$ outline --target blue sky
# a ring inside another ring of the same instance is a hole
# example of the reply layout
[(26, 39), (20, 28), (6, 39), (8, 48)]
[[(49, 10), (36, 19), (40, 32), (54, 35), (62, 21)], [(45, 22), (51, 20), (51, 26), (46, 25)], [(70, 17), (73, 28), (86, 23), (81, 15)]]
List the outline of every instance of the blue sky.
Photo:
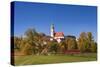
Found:
[(59, 4), (61, 5), (55, 4), (47, 4), (39, 3), (23, 2), (15, 2), (15, 6), (14, 10), (15, 8), (14, 17), (14, 33), (17, 37), (18, 36), (24, 35), (24, 32), (29, 28), (35, 28), (38, 32), (42, 32), (48, 35), (50, 35), (50, 25), (53, 24), (54, 24), (55, 28), (55, 31), (58, 32), (64, 32), (65, 35), (73, 35), (77, 37), (79, 37), (79, 34), (82, 32), (92, 32), (95, 40), (96, 40), (97, 36), (97, 10), (96, 6), (85, 6), (73, 5), (69, 5)]

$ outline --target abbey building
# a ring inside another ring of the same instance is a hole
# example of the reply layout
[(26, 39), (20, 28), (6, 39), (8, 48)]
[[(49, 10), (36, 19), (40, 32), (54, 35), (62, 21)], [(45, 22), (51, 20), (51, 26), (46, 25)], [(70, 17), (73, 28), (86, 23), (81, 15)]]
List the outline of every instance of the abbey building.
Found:
[(54, 24), (52, 24), (50, 30), (51, 28), (50, 32), (51, 38), (50, 37), (51, 42), (52, 40), (56, 40), (59, 44), (64, 38), (64, 33), (62, 32), (56, 32), (54, 26)]

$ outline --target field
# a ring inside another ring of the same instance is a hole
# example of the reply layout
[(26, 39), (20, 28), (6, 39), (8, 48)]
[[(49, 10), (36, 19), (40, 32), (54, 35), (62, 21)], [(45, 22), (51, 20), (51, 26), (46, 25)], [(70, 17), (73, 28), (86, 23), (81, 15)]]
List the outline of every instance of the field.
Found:
[(64, 63), (73, 62), (77, 62), (90, 61), (96, 61), (97, 60), (97, 56), (96, 53), (85, 53), (85, 54), (71, 55), (51, 55), (47, 56), (43, 55), (35, 56), (37, 55), (33, 55), (19, 56), (15, 56), (15, 65), (28, 65), (41, 64), (45, 64), (58, 63)]

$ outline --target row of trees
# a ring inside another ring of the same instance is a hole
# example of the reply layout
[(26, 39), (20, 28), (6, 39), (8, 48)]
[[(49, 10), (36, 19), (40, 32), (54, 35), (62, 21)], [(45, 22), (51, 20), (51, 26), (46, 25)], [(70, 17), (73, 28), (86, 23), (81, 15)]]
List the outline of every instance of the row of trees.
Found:
[(94, 40), (91, 32), (86, 32), (88, 33), (82, 32), (77, 40), (75, 38), (67, 37), (61, 42), (59, 44), (56, 40), (52, 41), (48, 40), (50, 39), (50, 37), (42, 33), (38, 33), (35, 29), (28, 29), (25, 33), (24, 37), (14, 37), (14, 47), (15, 49), (13, 50), (16, 50), (22, 53), (27, 54), (32, 54), (36, 55), (37, 53), (37, 55), (44, 54), (49, 54), (54, 53), (54, 54), (58, 53), (62, 53), (66, 50), (80, 50), (82, 52), (97, 52), (97, 44)]

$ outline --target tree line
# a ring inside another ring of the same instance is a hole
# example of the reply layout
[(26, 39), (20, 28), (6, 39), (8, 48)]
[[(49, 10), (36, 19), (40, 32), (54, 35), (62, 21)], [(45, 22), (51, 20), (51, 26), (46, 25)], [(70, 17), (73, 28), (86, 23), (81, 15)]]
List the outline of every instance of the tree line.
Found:
[(71, 50), (79, 50), (81, 53), (86, 52), (97, 52), (97, 43), (94, 41), (93, 36), (91, 32), (81, 32), (79, 37), (78, 39), (69, 37), (65, 37), (65, 39), (59, 43), (55, 40), (51, 41), (50, 40), (50, 36), (48, 36), (43, 33), (39, 33), (34, 29), (29, 29), (25, 32), (24, 37), (22, 37), (14, 36), (14, 44), (12, 44), (10, 45), (14, 45), (14, 51), (18, 50), (17, 51), (19, 52), (25, 54), (23, 55), (28, 55), (32, 54), (35, 55), (39, 55), (43, 54), (45, 55), (54, 54), (58, 54), (62, 53), (63, 55), (64, 51)]

